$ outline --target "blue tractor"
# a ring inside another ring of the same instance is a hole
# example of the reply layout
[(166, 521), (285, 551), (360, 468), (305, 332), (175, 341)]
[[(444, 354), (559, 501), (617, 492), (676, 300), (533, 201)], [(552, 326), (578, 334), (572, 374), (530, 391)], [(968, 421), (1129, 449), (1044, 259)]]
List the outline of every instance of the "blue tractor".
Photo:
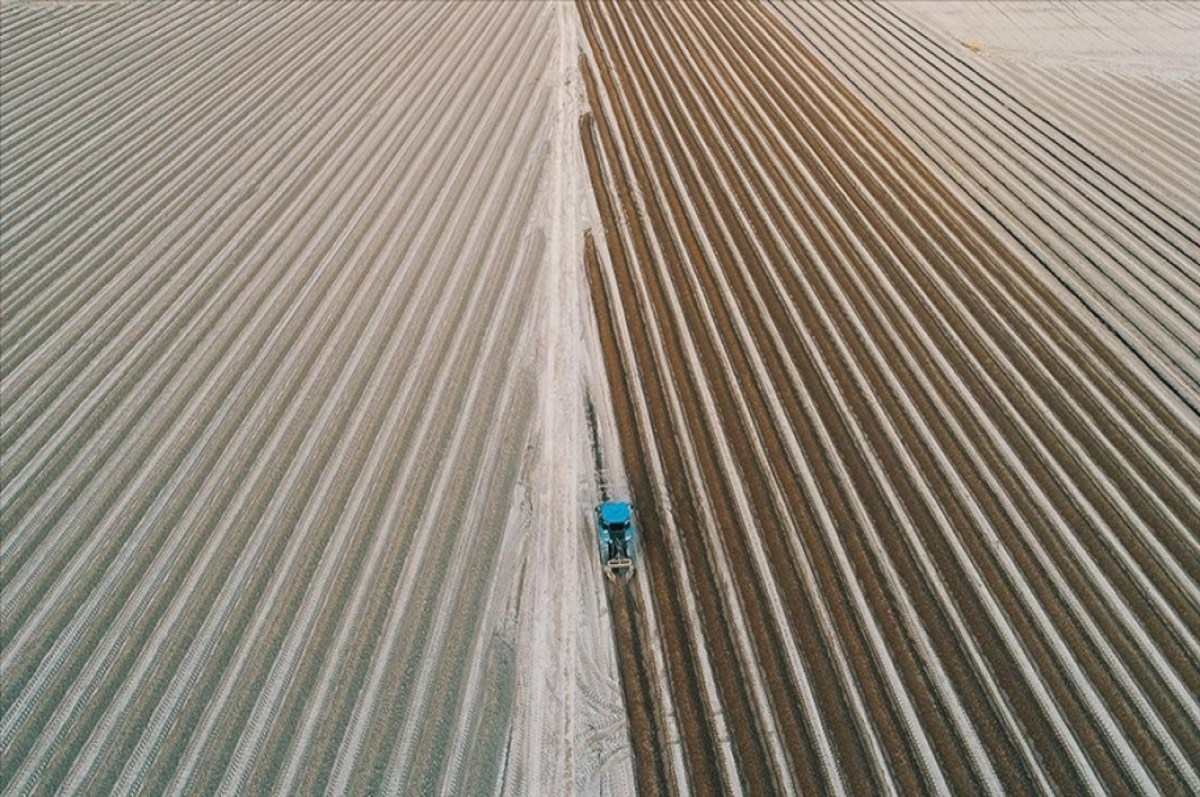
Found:
[(636, 550), (636, 532), (630, 504), (623, 502), (604, 502), (596, 508), (600, 555), (607, 577), (617, 583), (627, 583), (633, 575)]

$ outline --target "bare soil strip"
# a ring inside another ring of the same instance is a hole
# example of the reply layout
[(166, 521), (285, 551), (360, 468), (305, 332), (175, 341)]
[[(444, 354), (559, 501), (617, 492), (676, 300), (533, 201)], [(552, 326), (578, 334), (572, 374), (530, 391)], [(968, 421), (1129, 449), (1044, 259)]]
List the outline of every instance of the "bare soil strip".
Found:
[[(1195, 419), (1096, 336), (1031, 265), (1001, 240), (775, 16), (751, 4), (664, 5), (579, 3), (592, 55), (585, 69), (593, 114), (581, 127), (610, 257), (588, 261), (602, 337), (614, 347), (620, 317), (632, 344), (607, 360), (635, 497), (645, 514), (646, 557), (662, 628), (690, 784), (694, 790), (899, 792), (1184, 791), (1197, 787), (1197, 555), (1192, 530), (1199, 525)], [(625, 686), (642, 782), (653, 792), (664, 788), (660, 718), (646, 707), (645, 663), (628, 666)], [(711, 661), (719, 705), (697, 688), (702, 657)], [(645, 654), (629, 644), (646, 634), (626, 630), (617, 635), (623, 663)], [(645, 473), (646, 452), (656, 452), (664, 471), (665, 493)], [(1174, 245), (1153, 227), (1133, 236), (1163, 253)], [(681, 589), (696, 594), (700, 617), (680, 616)], [(719, 726), (728, 728), (736, 767), (719, 755)], [(664, 506), (683, 537), (662, 542)], [(1062, 159), (1065, 181), (1083, 173)]]

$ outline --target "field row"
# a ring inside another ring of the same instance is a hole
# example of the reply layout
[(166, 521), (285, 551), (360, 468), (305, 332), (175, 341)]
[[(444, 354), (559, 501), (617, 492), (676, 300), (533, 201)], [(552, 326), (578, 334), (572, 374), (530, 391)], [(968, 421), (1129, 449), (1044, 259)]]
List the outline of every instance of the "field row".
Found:
[[(966, 50), (953, 51), (902, 13), (901, 7), (854, 2), (830, 6), (784, 2), (776, 4), (784, 23), (914, 149), (924, 155), (946, 184), (1026, 260), (1037, 264), (1043, 279), (1106, 339), (1114, 337), (1137, 368), (1147, 371), (1195, 412), (1200, 411), (1200, 220), (1187, 188), (1200, 174), (1200, 150), (1190, 132), (1200, 121), (1196, 100), (1184, 87), (1131, 85), (1132, 79), (1000, 63), (992, 69)], [(1193, 26), (1200, 19), (1192, 7)]]
[(530, 525), (529, 460), (539, 405), (536, 322), (550, 254), (549, 226), (533, 216), (545, 184), (555, 102), (556, 15), (549, 4), (426, 4), (4, 6), (3, 270), (0, 581), (5, 585), (0, 627), (0, 778), (8, 792), (427, 793), (503, 782), (520, 685), (511, 614)]
[[(1200, 521), (1200, 444), (1183, 355), (1149, 369), (1116, 333), (1097, 334), (1093, 314), (981, 215), (971, 193), (948, 183), (931, 155), (905, 142), (805, 38), (829, 35), (862, 8), (806, 3), (780, 12), (745, 4), (674, 5), (582, 3), (591, 113), (580, 123), (604, 228), (590, 274), (607, 362), (632, 488), (643, 517), (648, 594), (615, 594), (614, 613), (632, 613), (632, 630), (618, 634), (639, 782), (649, 794), (723, 787), (741, 793), (1094, 792), (1188, 791), (1200, 786), (1195, 729), (1200, 719), (1196, 526)], [(1178, 299), (1181, 324), (1196, 310), (1171, 264), (1187, 261), (1189, 241), (1166, 220), (1127, 210), (1135, 189), (1109, 175), (1080, 177), (1068, 154), (1031, 156), (1057, 180), (1060, 211), (1134, 232), (1107, 245), (1135, 251), (1141, 275)], [(1187, 336), (1160, 315), (1162, 350), (1175, 353)], [(935, 59), (938, 48), (926, 41), (895, 58)], [(670, 677), (669, 695), (654, 694), (652, 673), (661, 665)], [(946, 70), (944, 79), (966, 92), (976, 76)]]

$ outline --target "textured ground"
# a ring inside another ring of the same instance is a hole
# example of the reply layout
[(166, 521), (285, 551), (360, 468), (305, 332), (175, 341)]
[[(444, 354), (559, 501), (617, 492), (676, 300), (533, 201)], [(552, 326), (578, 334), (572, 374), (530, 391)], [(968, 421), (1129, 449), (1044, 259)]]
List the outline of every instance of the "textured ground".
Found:
[[(603, 244), (589, 249), (589, 269), (632, 486), (646, 529), (644, 589), (615, 594), (618, 641), (625, 679), (640, 784), (648, 791), (915, 793), (1188, 793), (1200, 788), (1200, 647), (1195, 633), (1200, 619), (1200, 437), (1197, 420), (1200, 223), (1194, 196), (1159, 194), (1143, 181), (1151, 159), (1135, 153), (1115, 163), (994, 73), (976, 49), (933, 36), (900, 8), (865, 3), (581, 4), (591, 50), (585, 69), (593, 113), (580, 122), (603, 222)], [(1130, 107), (1175, 139), (1187, 139), (1168, 103)], [(670, 695), (657, 695), (644, 673), (666, 675)]]
[[(1200, 6), (1187, 2), (526, 2), (96, 3), (0, 1), (0, 789), (6, 793), (632, 793), (853, 793), (1200, 793), (1200, 254)], [(637, 576), (627, 588), (605, 587), (596, 561), (589, 509), (602, 494), (633, 498), (644, 538)]]
[(6, 4), (0, 8), (3, 257), (0, 606), (0, 781), (5, 791), (244, 793), (619, 792), (632, 788), (626, 726), (587, 513), (596, 495), (584, 408), (592, 351), (578, 218), (588, 207), (577, 135), (576, 12), (554, 3), (332, 3), (304, 4)]

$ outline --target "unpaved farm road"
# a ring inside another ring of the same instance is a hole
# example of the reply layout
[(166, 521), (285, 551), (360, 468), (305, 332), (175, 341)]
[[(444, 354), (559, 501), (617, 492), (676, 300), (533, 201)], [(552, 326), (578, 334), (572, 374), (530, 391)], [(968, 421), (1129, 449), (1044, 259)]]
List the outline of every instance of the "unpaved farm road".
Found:
[[(1068, 244), (1110, 222), (1119, 232), (1087, 239), (1091, 272), (1067, 278), (1052, 237), (1041, 262), (991, 223), (834, 73), (803, 38), (852, 36), (855, 25), (904, 37), (912, 61), (938, 50), (877, 7), (820, 4), (771, 9), (751, 3), (580, 3), (589, 49), (583, 64), (591, 109), (579, 125), (604, 227), (585, 251), (631, 487), (645, 528), (644, 589), (611, 593), (639, 783), (644, 793), (1196, 793), (1200, 788), (1200, 545), (1200, 458), (1192, 329), (1197, 312), (1194, 216), (1144, 197), (1132, 177), (1079, 169), (1080, 143), (1027, 142), (1026, 110), (1007, 119), (993, 146), (1011, 146), (1052, 174), (1053, 195), (1030, 198), (1027, 217), (1050, 205), (1058, 213), (1027, 224), (1044, 236), (1069, 219)], [(942, 70), (941, 79), (964, 91), (981, 79), (967, 68)], [(1115, 261), (1129, 270), (1071, 291)]]

